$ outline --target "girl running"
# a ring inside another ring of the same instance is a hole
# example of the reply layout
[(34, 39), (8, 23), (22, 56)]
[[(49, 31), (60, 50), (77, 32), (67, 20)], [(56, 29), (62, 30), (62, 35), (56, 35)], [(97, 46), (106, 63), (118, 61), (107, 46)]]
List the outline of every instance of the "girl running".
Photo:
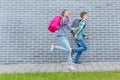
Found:
[(64, 10), (61, 15), (62, 15), (62, 19), (60, 24), (62, 25), (63, 24), (66, 26), (60, 26), (60, 27), (58, 31), (57, 36), (58, 41), (61, 46), (57, 45), (54, 43), (51, 45), (51, 52), (55, 49), (59, 49), (63, 51), (66, 51), (67, 53), (68, 60), (68, 64), (67, 67), (72, 70), (75, 70), (74, 66), (73, 66), (71, 54), (72, 54), (72, 50), (69, 43), (66, 33), (66, 30), (74, 30), (74, 28), (71, 28), (69, 22), (70, 12), (68, 10)]

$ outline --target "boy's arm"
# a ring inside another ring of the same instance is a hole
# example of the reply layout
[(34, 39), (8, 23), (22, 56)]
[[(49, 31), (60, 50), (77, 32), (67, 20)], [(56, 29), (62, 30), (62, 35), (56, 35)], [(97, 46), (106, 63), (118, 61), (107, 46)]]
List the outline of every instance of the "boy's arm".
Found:
[(78, 35), (82, 28), (84, 27), (85, 23), (86, 22), (81, 21), (79, 24), (79, 29), (77, 33), (74, 35)]

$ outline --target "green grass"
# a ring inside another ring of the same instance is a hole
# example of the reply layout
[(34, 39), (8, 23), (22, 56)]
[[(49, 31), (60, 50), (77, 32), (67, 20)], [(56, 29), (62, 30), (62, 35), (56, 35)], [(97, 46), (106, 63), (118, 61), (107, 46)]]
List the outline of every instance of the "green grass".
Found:
[(32, 73), (14, 73), (10, 74), (6, 73), (0, 74), (0, 80), (120, 80), (120, 71), (115, 71), (113, 72), (61, 72), (47, 73), (38, 73), (40, 72)]

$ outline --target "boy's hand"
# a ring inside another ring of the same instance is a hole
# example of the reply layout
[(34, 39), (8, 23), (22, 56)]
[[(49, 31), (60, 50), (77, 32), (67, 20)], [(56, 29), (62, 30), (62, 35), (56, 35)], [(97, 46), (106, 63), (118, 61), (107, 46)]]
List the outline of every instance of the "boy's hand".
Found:
[(80, 28), (75, 28), (78, 30), (80, 30)]
[(90, 37), (86, 37), (86, 40), (90, 40)]
[(75, 34), (74, 37), (75, 40), (77, 38), (77, 34)]

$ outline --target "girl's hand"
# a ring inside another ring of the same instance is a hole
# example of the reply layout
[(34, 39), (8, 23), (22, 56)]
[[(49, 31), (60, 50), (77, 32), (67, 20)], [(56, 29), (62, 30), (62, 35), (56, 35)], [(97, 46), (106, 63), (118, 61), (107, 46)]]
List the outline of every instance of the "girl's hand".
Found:
[(84, 39), (89, 40), (90, 40), (90, 37), (87, 37)]
[(73, 32), (75, 30), (79, 30), (81, 28), (72, 28)]
[(76, 28), (71, 28), (72, 31), (76, 30), (74, 29)]

